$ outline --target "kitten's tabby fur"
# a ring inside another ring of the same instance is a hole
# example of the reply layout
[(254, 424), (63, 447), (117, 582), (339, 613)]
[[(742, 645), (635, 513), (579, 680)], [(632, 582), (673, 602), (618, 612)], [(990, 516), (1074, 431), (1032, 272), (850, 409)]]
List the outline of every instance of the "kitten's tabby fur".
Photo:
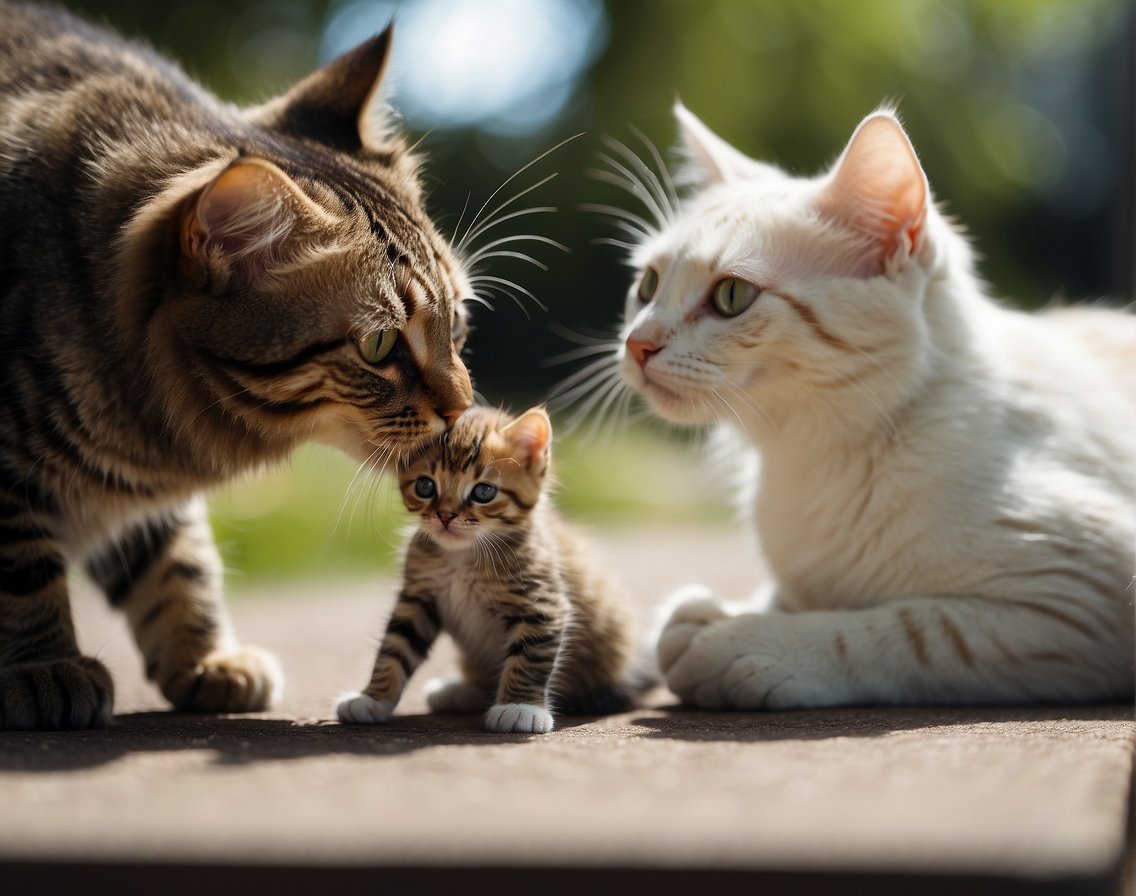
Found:
[(216, 712), (265, 707), (280, 682), (273, 660), (260, 650), (238, 648), (220, 604), (221, 568), (199, 495), (207, 487), (284, 456), (300, 441), (315, 438), (377, 463), (443, 430), (472, 399), (468, 376), (458, 356), (464, 319), (457, 300), (470, 294), (466, 277), (423, 211), (413, 158), (399, 139), (386, 136), (378, 89), (389, 46), (389, 30), (301, 82), (283, 97), (245, 112), (219, 102), (154, 53), (50, 8), (0, 3), (0, 361), (5, 391), (0, 415), (0, 728), (79, 728), (104, 724), (112, 710), (112, 681), (100, 662), (79, 655), (70, 614), (66, 569), (83, 563), (113, 604), (126, 611), (150, 676), (177, 707)]
[(741, 155), (680, 106), (677, 111), (697, 187), (672, 220), (644, 239), (633, 259), (642, 273), (628, 300), (621, 371), (660, 416), (681, 423), (723, 422), (735, 430), (757, 462), (754, 511), (761, 546), (776, 584), (768, 612), (735, 613), (700, 586), (683, 591), (657, 646), (668, 685), (686, 701), (703, 707), (780, 708), (863, 703), (1101, 701), (1133, 696), (1133, 576), (1136, 527), (1136, 317), (1115, 310), (1073, 309), (1030, 315), (1003, 309), (986, 296), (966, 240), (939, 214), (910, 141), (887, 110), (867, 117), (832, 170), (816, 178), (797, 178)]
[(362, 693), (341, 697), (336, 711), (343, 722), (374, 723), (388, 720), (408, 680), (442, 630), (451, 633), (461, 651), (463, 677), (434, 684), (427, 695), (434, 711), (487, 711), (486, 728), (499, 732), (546, 733), (553, 727), (552, 710), (589, 714), (617, 712), (650, 684), (648, 677), (632, 670), (629, 630), (618, 593), (588, 555), (579, 538), (557, 516), (547, 497), (552, 427), (543, 409), (531, 409), (514, 420), (499, 410), (476, 407), (462, 415), (453, 429), (428, 449), (416, 453), (400, 468), (400, 485), (407, 508), (422, 518), (406, 554), (403, 586), (377, 655), (370, 683)]

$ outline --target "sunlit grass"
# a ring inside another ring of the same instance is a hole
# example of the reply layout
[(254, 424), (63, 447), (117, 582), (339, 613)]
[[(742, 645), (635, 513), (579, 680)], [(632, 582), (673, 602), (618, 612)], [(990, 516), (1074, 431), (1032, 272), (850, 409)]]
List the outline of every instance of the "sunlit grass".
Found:
[[(355, 463), (331, 449), (308, 445), (295, 453), (289, 464), (218, 491), (210, 501), (214, 531), (231, 575), (240, 583), (299, 575), (350, 575), (393, 570), (399, 560), (404, 530), (411, 521), (397, 494), (392, 477), (358, 475)], [(557, 443), (554, 463), (559, 484), (554, 500), (564, 513), (583, 525), (597, 528), (672, 521), (676, 523), (705, 522), (722, 519), (725, 495), (709, 487), (696, 450), (648, 430), (632, 428), (597, 439), (569, 438)]]

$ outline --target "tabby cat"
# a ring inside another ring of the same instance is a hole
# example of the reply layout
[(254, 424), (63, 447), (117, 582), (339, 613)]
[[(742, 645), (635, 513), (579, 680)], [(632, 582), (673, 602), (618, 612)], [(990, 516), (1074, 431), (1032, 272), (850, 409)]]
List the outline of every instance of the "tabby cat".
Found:
[[(681, 106), (677, 110), (695, 189), (633, 252), (638, 275), (627, 302), (620, 370), (656, 414), (678, 424), (724, 423), (741, 439), (737, 451), (755, 471), (750, 483), (757, 534), (775, 585), (761, 612), (728, 607), (701, 585), (681, 591), (657, 646), (667, 683), (685, 701), (702, 707), (777, 708), (873, 703), (1095, 701), (1131, 698), (1133, 691), (1133, 581), (1136, 516), (1136, 315), (1096, 308), (1058, 309), (1034, 315), (1008, 310), (988, 297), (965, 238), (938, 210), (912, 145), (893, 112), (883, 110), (864, 119), (833, 168), (815, 178), (799, 178), (741, 155)], [(662, 178), (655, 194), (667, 201)]]
[(564, 525), (547, 499), (552, 435), (549, 417), (536, 407), (514, 419), (500, 410), (474, 407), (461, 416), (452, 430), (402, 463), (399, 473), (403, 501), (420, 520), (406, 554), (403, 585), (378, 652), (370, 682), (361, 694), (346, 694), (336, 705), (340, 721), (354, 723), (387, 722), (408, 681), (441, 631), (450, 632), (462, 653), (462, 678), (428, 684), (428, 704), (437, 712), (475, 712), (487, 709), (485, 728), (495, 732), (547, 733), (553, 726), (553, 711), (601, 715), (625, 708), (652, 682), (633, 662), (629, 629), (617, 591), (591, 560), (579, 536)]
[(238, 646), (221, 604), (221, 565), (207, 523), (202, 490), (284, 457), (299, 441), (318, 439), (377, 465), (444, 430), (472, 400), (469, 377), (460, 359), (468, 279), (423, 210), (416, 161), (399, 138), (388, 135), (379, 87), (390, 44), (390, 29), (304, 79), (279, 99), (242, 111), (216, 100), (155, 53), (50, 8), (0, 3), (0, 354), (5, 393), (0, 413), (0, 729), (81, 728), (104, 725), (112, 711), (112, 682), (104, 665), (77, 650), (68, 598), (67, 568), (80, 563), (129, 621), (151, 678), (178, 709), (245, 712), (266, 707), (281, 683), (275, 663), (264, 651)]

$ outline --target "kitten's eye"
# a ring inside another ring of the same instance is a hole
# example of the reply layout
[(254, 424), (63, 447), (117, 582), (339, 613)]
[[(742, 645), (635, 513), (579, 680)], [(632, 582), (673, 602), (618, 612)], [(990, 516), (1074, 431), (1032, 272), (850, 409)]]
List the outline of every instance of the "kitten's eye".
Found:
[(417, 478), (414, 484), (414, 491), (416, 496), (423, 499), (428, 499), (436, 496), (436, 486), (433, 480), (428, 477), (423, 476)]
[(398, 330), (375, 330), (364, 335), (359, 341), (359, 351), (364, 360), (370, 364), (377, 364), (386, 359), (393, 349), (397, 341), (398, 335)]
[(477, 483), (471, 491), (471, 497), (475, 502), (482, 503), (487, 503), (493, 500), (496, 496), (498, 492), (497, 486), (487, 483)]
[(747, 281), (736, 278), (725, 278), (718, 282), (713, 291), (711, 299), (714, 309), (724, 317), (730, 318), (737, 316), (749, 308), (757, 298), (761, 291), (759, 287)]
[(640, 281), (637, 294), (641, 302), (646, 303), (650, 301), (654, 296), (657, 290), (659, 282), (659, 277), (655, 269), (648, 267), (644, 272)]

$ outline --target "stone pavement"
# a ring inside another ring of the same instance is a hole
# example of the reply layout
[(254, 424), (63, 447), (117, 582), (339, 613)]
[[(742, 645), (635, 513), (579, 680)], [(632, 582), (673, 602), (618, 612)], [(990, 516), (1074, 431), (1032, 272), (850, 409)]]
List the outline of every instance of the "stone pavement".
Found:
[[(331, 698), (364, 683), (395, 583), (357, 580), (232, 588), (231, 612), (243, 639), (276, 651), (290, 679), (282, 706), (257, 717), (172, 715), (143, 677), (122, 623), (88, 593), (77, 598), (81, 644), (109, 664), (119, 685), (118, 717), (104, 732), (0, 735), (0, 892), (320, 893), (343, 888), (422, 893), (525, 887), (543, 893), (613, 893), (648, 887), (655, 893), (757, 889), (770, 893), (1115, 893), (1120, 891), (1129, 816), (1135, 723), (1131, 707), (851, 709), (786, 713), (704, 713), (679, 710), (662, 689), (642, 709), (603, 719), (565, 718), (544, 738), (484, 733), (477, 718), (427, 716), (420, 685), (453, 665), (452, 647), (443, 643), (416, 677), (393, 723), (381, 728), (343, 727), (329, 721)], [(601, 547), (642, 600), (643, 615), (667, 590), (687, 580), (706, 581), (738, 597), (757, 574), (744, 529), (677, 533), (654, 529), (608, 534)]]

